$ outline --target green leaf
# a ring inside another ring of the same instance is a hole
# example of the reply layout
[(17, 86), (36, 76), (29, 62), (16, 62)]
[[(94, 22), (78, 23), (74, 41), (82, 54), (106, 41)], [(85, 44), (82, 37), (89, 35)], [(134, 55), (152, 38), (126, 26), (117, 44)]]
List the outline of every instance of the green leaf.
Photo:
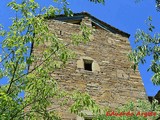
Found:
[(33, 3), (35, 1), (33, 0), (28, 0)]

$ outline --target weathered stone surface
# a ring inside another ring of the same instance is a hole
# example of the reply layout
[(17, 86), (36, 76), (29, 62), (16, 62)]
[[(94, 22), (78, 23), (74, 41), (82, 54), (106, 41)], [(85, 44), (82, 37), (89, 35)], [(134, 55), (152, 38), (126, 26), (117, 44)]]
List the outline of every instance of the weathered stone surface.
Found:
[(122, 70), (117, 70), (117, 77), (119, 78), (128, 80), (129, 79), (129, 75), (127, 74)]
[[(92, 40), (86, 44), (81, 44), (77, 46), (70, 45), (69, 48), (77, 53), (77, 58), (69, 62), (65, 69), (59, 70), (52, 74), (58, 81), (60, 87), (68, 91), (79, 90), (82, 92), (88, 92), (97, 103), (103, 107), (110, 107), (114, 108), (122, 105), (129, 101), (133, 100), (134, 101), (138, 99), (145, 99), (146, 95), (139, 72), (136, 69), (135, 73), (130, 69), (131, 63), (128, 61), (127, 54), (131, 50), (129, 44), (128, 38), (122, 35), (113, 33), (102, 29), (95, 29), (92, 35)], [(48, 20), (49, 28), (53, 33), (57, 33), (58, 37), (62, 39), (65, 43), (70, 43), (72, 34), (80, 33), (80, 26), (75, 24), (67, 23), (54, 20)], [(84, 70), (84, 66), (83, 59), (93, 60), (93, 64), (92, 67), (93, 71)], [(91, 20), (86, 17), (81, 21), (88, 24), (87, 25), (91, 27)], [(67, 116), (62, 119), (71, 119), (71, 117)], [(74, 115), (73, 119), (76, 117)]]

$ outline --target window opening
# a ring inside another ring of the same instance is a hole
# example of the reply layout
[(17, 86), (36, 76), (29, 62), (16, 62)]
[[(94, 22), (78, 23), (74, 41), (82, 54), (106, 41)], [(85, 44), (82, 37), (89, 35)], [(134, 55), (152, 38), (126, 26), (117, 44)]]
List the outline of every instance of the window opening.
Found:
[(85, 117), (84, 120), (93, 120), (92, 117)]
[(84, 60), (84, 70), (91, 71), (92, 71), (92, 65), (93, 61), (92, 60), (88, 60), (84, 59), (83, 62)]
[(70, 21), (66, 21), (66, 22), (79, 25), (81, 24), (82, 20), (68, 20)]
[(90, 118), (86, 118), (83, 120), (93, 120)]

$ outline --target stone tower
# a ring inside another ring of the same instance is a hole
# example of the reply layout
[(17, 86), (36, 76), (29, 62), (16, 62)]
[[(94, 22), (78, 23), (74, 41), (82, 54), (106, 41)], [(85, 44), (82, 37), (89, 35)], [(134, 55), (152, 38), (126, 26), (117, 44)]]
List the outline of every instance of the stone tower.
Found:
[[(146, 95), (142, 81), (138, 70), (134, 71), (130, 67), (132, 62), (128, 61), (127, 53), (131, 50), (130, 45), (128, 39), (130, 35), (104, 22), (85, 12), (77, 13), (70, 17), (67, 17), (63, 15), (60, 15), (53, 19), (51, 17), (48, 21), (50, 30), (54, 30), (57, 34), (59, 38), (66, 41), (70, 40), (73, 33), (80, 33), (80, 25), (81, 21), (90, 27), (94, 27), (94, 31), (91, 37), (91, 41), (85, 44), (81, 44), (78, 46), (69, 46), (77, 55), (76, 59), (74, 59), (68, 63), (65, 69), (56, 72), (57, 76), (56, 77), (61, 88), (62, 88), (68, 91), (77, 90), (84, 92), (88, 92), (91, 96), (99, 105), (112, 107), (114, 108), (124, 104), (132, 100), (142, 99), (146, 99)], [(85, 118), (77, 118), (73, 115), (69, 116), (66, 112), (66, 115), (64, 115), (64, 119), (71, 120), (72, 119), (79, 120), (85, 120)]]

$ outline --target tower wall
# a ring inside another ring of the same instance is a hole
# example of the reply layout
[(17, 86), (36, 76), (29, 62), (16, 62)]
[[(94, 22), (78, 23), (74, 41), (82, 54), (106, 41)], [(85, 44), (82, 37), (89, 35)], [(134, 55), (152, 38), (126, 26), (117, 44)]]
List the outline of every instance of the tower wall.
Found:
[[(77, 46), (73, 45), (69, 45), (69, 48), (73, 50), (77, 55), (77, 57), (67, 63), (66, 68), (59, 70), (55, 71), (54, 76), (58, 82), (59, 86), (63, 89), (69, 91), (78, 90), (82, 92), (88, 92), (95, 101), (100, 105), (104, 107), (105, 106), (113, 108), (118, 107), (130, 101), (134, 101), (138, 99), (146, 99), (146, 95), (142, 81), (138, 69), (134, 72), (130, 67), (131, 63), (128, 59), (127, 55), (131, 50), (129, 42), (127, 37), (123, 35), (104, 30), (105, 29), (95, 29), (91, 36), (91, 40), (85, 44), (80, 44)], [(57, 33), (58, 37), (66, 43), (71, 43), (71, 36), (77, 33), (81, 33), (80, 29), (80, 25), (68, 23), (50, 19), (48, 20), (49, 28), (53, 33)], [(84, 60), (88, 60), (92, 61), (92, 71), (84, 70)], [(88, 18), (85, 18), (81, 21), (87, 24), (91, 28), (91, 20)], [(70, 117), (66, 118), (70, 120)]]
[[(59, 72), (59, 76), (57, 76), (62, 87), (68, 90), (77, 90), (86, 91), (98, 102), (103, 105), (109, 105), (113, 106), (117, 103), (118, 104), (124, 104), (128, 98), (145, 98), (146, 96), (143, 84), (138, 70), (134, 72), (130, 67), (131, 63), (128, 59), (127, 55), (131, 50), (128, 38), (123, 36), (119, 34), (112, 33), (108, 31), (101, 29), (95, 29), (91, 37), (91, 41), (85, 44), (81, 44), (78, 46), (71, 45), (69, 46), (77, 55), (76, 59), (69, 61), (65, 69)], [(58, 37), (62, 39), (67, 43), (71, 41), (71, 36), (76, 33), (80, 33), (79, 25), (56, 21), (50, 20), (49, 25), (50, 25), (50, 29), (55, 31), (59, 35)], [(98, 65), (95, 71), (90, 71), (84, 70), (83, 66), (82, 59), (86, 59), (95, 61)], [(60, 35), (60, 30), (63, 35)]]

